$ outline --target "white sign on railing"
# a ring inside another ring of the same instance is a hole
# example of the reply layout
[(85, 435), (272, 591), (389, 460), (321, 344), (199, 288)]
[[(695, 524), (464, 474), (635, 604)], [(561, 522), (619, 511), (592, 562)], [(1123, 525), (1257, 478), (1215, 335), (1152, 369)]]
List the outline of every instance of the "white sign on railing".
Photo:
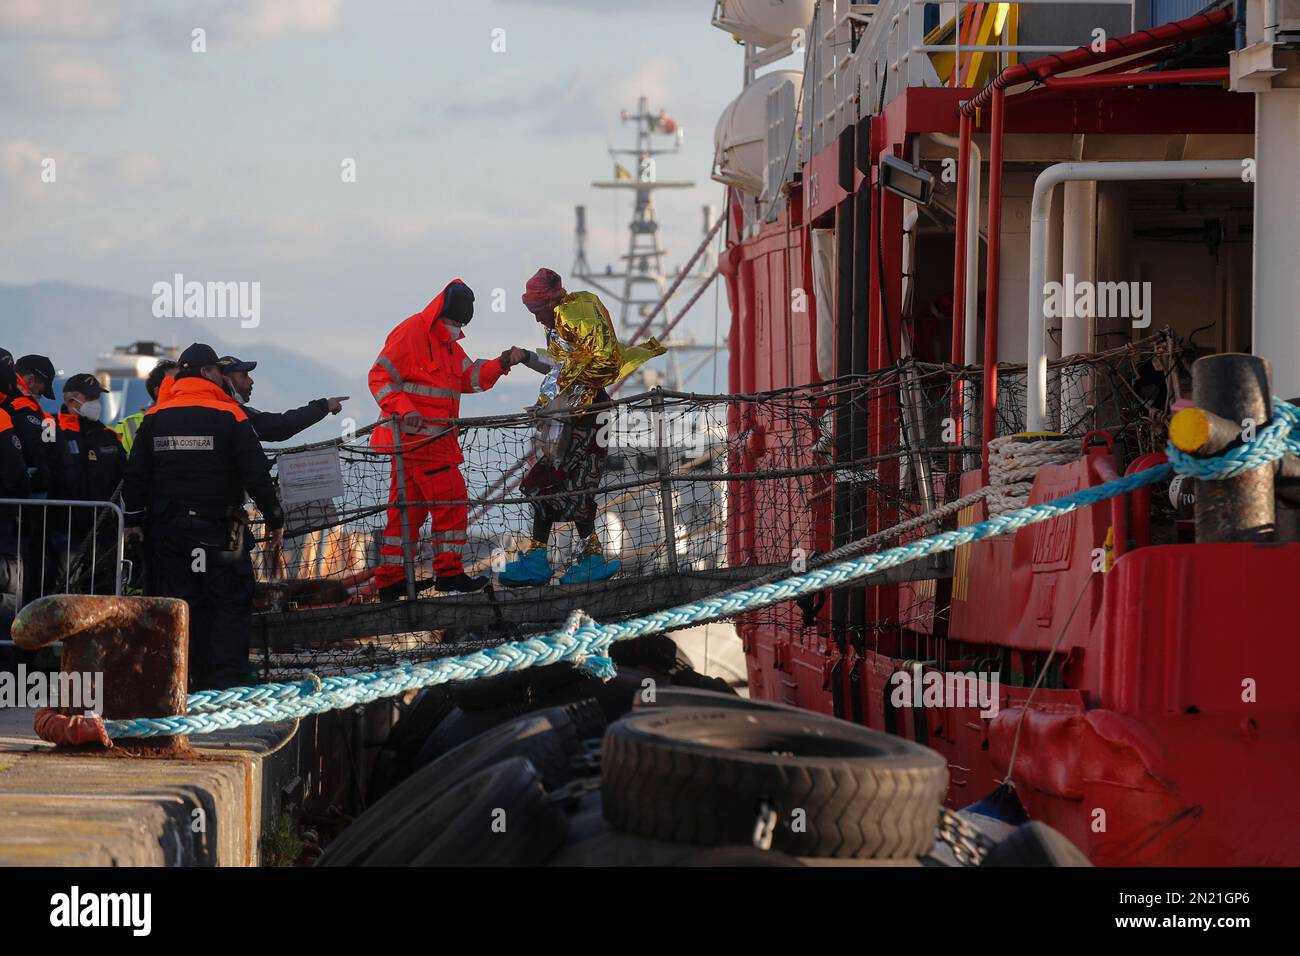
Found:
[(281, 501), (286, 506), (341, 497), (345, 492), (337, 446), (281, 454), (277, 459)]

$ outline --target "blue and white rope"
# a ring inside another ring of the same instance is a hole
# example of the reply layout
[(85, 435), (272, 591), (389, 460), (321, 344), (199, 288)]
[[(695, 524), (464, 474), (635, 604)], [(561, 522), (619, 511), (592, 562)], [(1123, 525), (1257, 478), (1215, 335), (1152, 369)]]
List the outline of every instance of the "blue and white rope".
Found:
[(1175, 472), (1206, 480), (1230, 478), (1300, 451), (1296, 431), (1300, 426), (1300, 410), (1275, 398), (1273, 420), (1250, 441), (1213, 458), (1194, 458), (1169, 445), (1167, 463), (1056, 499), (997, 515), (981, 522), (765, 584), (666, 609), (623, 622), (599, 624), (578, 609), (560, 631), (459, 656), (362, 673), (191, 694), (188, 701), (189, 715), (105, 721), (110, 738), (133, 738), (203, 733), (295, 718), (353, 706), (439, 684), (472, 680), (568, 661), (604, 679), (614, 675), (608, 649), (615, 642), (731, 616), (839, 586), (912, 561), (1049, 520), (1169, 478)]

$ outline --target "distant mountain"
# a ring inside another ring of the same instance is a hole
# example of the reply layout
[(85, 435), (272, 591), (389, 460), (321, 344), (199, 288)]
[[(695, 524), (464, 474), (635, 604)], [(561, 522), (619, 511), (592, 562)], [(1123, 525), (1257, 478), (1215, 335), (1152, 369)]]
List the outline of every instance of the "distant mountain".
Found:
[[(142, 339), (183, 347), (197, 340), (208, 343), (218, 352), (258, 362), (252, 404), (266, 411), (280, 411), (325, 395), (350, 395), (341, 417), (328, 419), (294, 439), (294, 443), (337, 436), (340, 418), (351, 416), (359, 427), (376, 419), (380, 413), (368, 391), (366, 379), (374, 355), (358, 356), (356, 366), (343, 371), (319, 361), (306, 352), (244, 340), (251, 333), (238, 329), (237, 320), (202, 320), (153, 317), (151, 298), (64, 282), (47, 281), (26, 285), (0, 285), (0, 344), (17, 356), (32, 353), (49, 355), (57, 369), (67, 374), (93, 370), (100, 354)], [(531, 373), (517, 384), (507, 379), (489, 393), (465, 398), (461, 413), (468, 416), (489, 415), (518, 410), (536, 400), (538, 377)], [(240, 341), (238, 347), (212, 330), (223, 322), (230, 323)]]

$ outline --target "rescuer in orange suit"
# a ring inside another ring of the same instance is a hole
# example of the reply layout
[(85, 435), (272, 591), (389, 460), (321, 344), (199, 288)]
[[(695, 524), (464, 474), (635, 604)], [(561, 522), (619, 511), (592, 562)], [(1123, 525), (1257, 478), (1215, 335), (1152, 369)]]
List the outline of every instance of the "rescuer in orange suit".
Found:
[[(467, 539), (467, 488), (459, 467), (463, 460), (453, 419), (458, 418), (460, 394), (486, 391), (529, 353), (515, 346), (495, 358), (472, 361), (459, 343), (473, 314), (474, 293), (460, 279), (453, 280), (425, 309), (405, 320), (390, 333), (368, 377), (369, 387), (385, 417), (400, 416), (406, 501), (456, 502), (431, 506), (413, 505), (406, 508), (412, 547), (426, 518), (430, 516), (436, 590), (444, 592), (470, 592), (485, 589), (490, 581), (465, 574), (460, 552)], [(388, 513), (376, 578), (381, 601), (394, 601), (405, 592), (401, 509), (391, 506), (397, 499), (396, 457), (392, 464)], [(372, 433), (371, 443), (377, 450), (393, 451), (394, 439), (391, 428), (385, 424)]]

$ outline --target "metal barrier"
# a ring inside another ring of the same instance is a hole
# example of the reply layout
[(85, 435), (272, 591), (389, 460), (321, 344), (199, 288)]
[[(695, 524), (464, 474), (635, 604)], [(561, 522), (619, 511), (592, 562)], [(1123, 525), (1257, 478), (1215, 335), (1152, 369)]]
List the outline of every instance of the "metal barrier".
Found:
[[(124, 512), (119, 504), (109, 501), (79, 501), (63, 499), (22, 499), (0, 498), (0, 521), (12, 522), (16, 533), (15, 575), (4, 597), (12, 598), (15, 612), (38, 598), (57, 593), (122, 594), (124, 555)], [(100, 564), (112, 554), (112, 591), (108, 589), (109, 569)], [(90, 523), (75, 520), (76, 515), (90, 511)], [(105, 527), (115, 519), (116, 528)]]

